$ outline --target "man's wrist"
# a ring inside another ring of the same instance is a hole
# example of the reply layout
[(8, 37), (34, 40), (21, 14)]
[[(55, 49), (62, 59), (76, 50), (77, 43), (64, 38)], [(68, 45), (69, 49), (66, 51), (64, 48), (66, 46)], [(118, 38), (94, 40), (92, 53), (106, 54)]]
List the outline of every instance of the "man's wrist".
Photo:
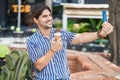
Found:
[(101, 34), (101, 30), (100, 29), (97, 33), (97, 37), (101, 39), (103, 39), (107, 36), (102, 36)]
[(55, 53), (55, 50), (51, 48), (50, 51), (54, 53)]

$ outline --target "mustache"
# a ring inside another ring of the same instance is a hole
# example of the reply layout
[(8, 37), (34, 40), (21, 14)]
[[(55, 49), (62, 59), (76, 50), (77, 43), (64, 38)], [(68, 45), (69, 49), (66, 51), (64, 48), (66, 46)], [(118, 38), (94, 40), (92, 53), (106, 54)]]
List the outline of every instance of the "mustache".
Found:
[(52, 27), (45, 27), (45, 29), (50, 29)]
[(52, 22), (52, 20), (47, 20), (49, 21), (45, 21), (47, 22), (45, 23)]

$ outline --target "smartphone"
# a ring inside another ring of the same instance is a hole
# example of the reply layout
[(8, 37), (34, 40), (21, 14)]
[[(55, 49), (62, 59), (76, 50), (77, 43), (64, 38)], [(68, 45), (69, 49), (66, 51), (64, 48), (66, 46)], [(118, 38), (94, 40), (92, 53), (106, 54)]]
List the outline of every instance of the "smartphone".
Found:
[(108, 12), (106, 10), (102, 10), (102, 20), (103, 22), (107, 22), (107, 16), (106, 12)]

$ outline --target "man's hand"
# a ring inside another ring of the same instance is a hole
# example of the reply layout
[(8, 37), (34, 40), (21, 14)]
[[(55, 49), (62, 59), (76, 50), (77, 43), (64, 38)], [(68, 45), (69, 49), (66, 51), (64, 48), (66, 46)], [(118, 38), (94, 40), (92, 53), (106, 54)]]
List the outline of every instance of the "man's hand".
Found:
[(100, 38), (104, 38), (113, 31), (113, 27), (110, 23), (106, 22), (105, 21), (102, 25), (102, 27), (101, 31), (98, 32), (98, 37)]
[(38, 59), (34, 64), (35, 68), (40, 71), (41, 70), (46, 66), (47, 66), (47, 65), (50, 61), (56, 52), (57, 52), (62, 49), (62, 41), (60, 37), (58, 40), (54, 40), (56, 39), (54, 37), (51, 42), (51, 47), (49, 51), (43, 56)]
[(51, 51), (55, 52), (53, 53), (57, 52), (62, 49), (62, 41), (60, 37), (58, 40), (55, 40), (55, 38), (53, 38), (51, 44)]

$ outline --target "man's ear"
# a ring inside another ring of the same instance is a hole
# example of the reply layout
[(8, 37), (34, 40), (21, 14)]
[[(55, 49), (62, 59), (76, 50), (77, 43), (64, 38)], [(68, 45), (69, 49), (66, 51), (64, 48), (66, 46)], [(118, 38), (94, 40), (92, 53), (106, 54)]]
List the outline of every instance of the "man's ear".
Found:
[(38, 19), (34, 18), (33, 17), (33, 21), (37, 24), (38, 23)]

